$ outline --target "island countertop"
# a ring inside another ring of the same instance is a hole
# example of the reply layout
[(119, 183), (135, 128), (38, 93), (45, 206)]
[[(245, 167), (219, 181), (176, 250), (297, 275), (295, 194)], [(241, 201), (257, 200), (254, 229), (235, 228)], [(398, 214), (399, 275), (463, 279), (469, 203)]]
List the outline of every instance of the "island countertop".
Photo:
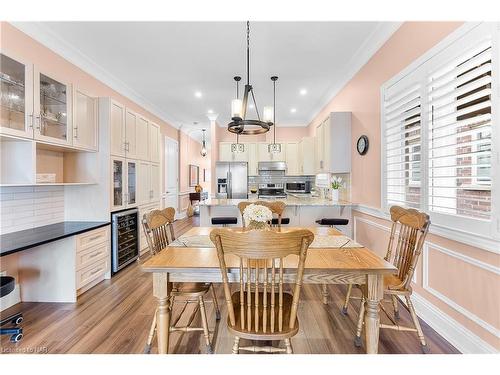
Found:
[[(279, 198), (274, 200), (282, 201), (288, 206), (352, 206), (355, 204), (348, 201), (340, 200), (335, 202), (328, 199), (310, 196), (302, 196), (292, 195), (288, 194), (287, 198)], [(259, 199), (255, 197), (251, 197), (247, 199), (225, 199), (211, 198), (200, 202), (200, 206), (237, 206), (240, 202), (244, 202), (248, 201), (252, 202), (261, 201), (272, 201), (269, 199)]]

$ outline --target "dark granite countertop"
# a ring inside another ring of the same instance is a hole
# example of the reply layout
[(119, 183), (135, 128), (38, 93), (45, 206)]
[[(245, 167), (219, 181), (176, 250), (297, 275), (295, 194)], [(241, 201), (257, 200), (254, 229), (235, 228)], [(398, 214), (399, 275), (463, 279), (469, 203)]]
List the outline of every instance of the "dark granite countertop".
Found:
[(79, 234), (111, 224), (108, 222), (95, 222), (73, 221), (66, 221), (58, 223), (20, 231), (0, 235), (0, 256), (4, 256), (10, 254), (55, 241), (71, 236)]

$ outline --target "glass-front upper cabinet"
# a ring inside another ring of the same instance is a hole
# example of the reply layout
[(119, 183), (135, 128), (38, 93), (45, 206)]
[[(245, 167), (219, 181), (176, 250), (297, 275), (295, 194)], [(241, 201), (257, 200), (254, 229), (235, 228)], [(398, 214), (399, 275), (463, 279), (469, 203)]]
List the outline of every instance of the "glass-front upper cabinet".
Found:
[(114, 209), (125, 208), (125, 201), (124, 197), (125, 193), (125, 172), (124, 174), (125, 163), (123, 159), (112, 159), (112, 203), (112, 208)]
[(0, 53), (0, 133), (24, 137), (33, 137), (33, 71), (32, 64), (24, 62), (10, 55), (4, 53)]
[(52, 75), (46, 74), (35, 69), (35, 94), (34, 98), (35, 128), (35, 138), (51, 142), (65, 144), (71, 144), (72, 138), (71, 134), (72, 128), (71, 104), (72, 104), (71, 86), (63, 81), (55, 79)]
[(137, 163), (134, 161), (127, 161), (127, 196), (126, 194), (127, 200), (127, 206), (133, 206), (137, 203), (136, 199), (137, 183)]

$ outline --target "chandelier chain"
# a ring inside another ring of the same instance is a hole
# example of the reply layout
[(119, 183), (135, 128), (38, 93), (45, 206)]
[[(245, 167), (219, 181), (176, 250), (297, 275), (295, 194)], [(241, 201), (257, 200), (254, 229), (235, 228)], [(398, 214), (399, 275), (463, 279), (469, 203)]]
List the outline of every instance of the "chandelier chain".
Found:
[(250, 50), (250, 36), (249, 38), (250, 32), (250, 24), (248, 20), (247, 22), (247, 85), (251, 84), (250, 83), (250, 67), (249, 69), (250, 62), (249, 58)]

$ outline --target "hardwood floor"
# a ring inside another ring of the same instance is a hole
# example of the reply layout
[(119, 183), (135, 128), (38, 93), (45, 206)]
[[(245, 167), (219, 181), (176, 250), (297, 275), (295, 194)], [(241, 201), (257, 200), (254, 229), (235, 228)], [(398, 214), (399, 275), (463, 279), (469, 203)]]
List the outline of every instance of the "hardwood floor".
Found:
[[(78, 298), (78, 303), (20, 303), (2, 312), (2, 317), (18, 311), (23, 311), (25, 320), (22, 324), (25, 336), (19, 344), (9, 343), (9, 336), (1, 336), (0, 353), (142, 353), (149, 330), (155, 305), (152, 293), (152, 274), (141, 272), (139, 263), (135, 263), (109, 280), (104, 281)], [(329, 285), (330, 301), (327, 306), (322, 305), (321, 286), (304, 285), (299, 310), (300, 331), (292, 340), (295, 353), (365, 353), (364, 347), (356, 348), (353, 343), (359, 301), (351, 301), (348, 317), (340, 313), (346, 286)], [(415, 333), (381, 330), (379, 353), (421, 353), (419, 342)], [(226, 314), (222, 288), (219, 284), (217, 291), (223, 319), (216, 325), (213, 303), (207, 303), (207, 311), (210, 329), (214, 331), (215, 353), (231, 353), (233, 338), (228, 332), (225, 324)], [(171, 337), (169, 353), (205, 353), (204, 337), (198, 332), (184, 333), (174, 332)], [(458, 353), (456, 349), (422, 321), (422, 327), (432, 353)], [(193, 324), (201, 324), (196, 304), (189, 304), (178, 324), (191, 320)], [(176, 222), (175, 229), (178, 236), (199, 222), (195, 217)], [(411, 318), (405, 308), (400, 308), (403, 324), (409, 324)], [(183, 304), (178, 302), (174, 306), (174, 320), (178, 316)], [(156, 353), (156, 342), (151, 352)]]

